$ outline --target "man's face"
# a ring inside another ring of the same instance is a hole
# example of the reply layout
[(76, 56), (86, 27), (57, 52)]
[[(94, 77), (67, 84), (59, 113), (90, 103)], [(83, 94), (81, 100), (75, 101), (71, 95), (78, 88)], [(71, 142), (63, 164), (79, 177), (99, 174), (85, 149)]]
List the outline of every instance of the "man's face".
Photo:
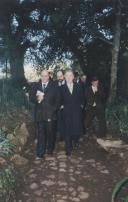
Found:
[(62, 72), (60, 71), (58, 72), (57, 73), (57, 80), (59, 81), (64, 80), (64, 76)]
[(92, 81), (92, 85), (95, 87), (98, 87), (99, 81), (97, 79), (96, 81)]
[(43, 83), (47, 83), (49, 80), (49, 72), (47, 70), (43, 70), (41, 73), (41, 80)]
[(85, 82), (86, 82), (87, 76), (85, 75), (84, 74), (81, 78), (82, 81)]
[(73, 72), (66, 72), (65, 77), (66, 82), (68, 83), (72, 83), (74, 79), (74, 75)]

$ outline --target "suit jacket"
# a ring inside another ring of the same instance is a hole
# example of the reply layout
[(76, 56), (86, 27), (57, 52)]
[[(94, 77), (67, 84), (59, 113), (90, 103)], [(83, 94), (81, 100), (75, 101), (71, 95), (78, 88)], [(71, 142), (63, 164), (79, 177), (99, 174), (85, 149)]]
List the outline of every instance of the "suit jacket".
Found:
[(102, 110), (105, 106), (105, 95), (102, 87), (100, 85), (98, 86), (98, 90), (95, 94), (94, 91), (93, 93), (92, 86), (88, 86), (86, 92), (86, 109), (90, 109), (88, 108), (93, 107), (94, 102), (96, 103), (96, 107), (100, 109), (102, 108)]
[(39, 81), (36, 86), (36, 87), (33, 91), (30, 96), (30, 102), (31, 100), (34, 104), (35, 102), (35, 119), (37, 122), (40, 121), (47, 121), (56, 120), (56, 115), (58, 107), (59, 109), (60, 98), (59, 93), (59, 89), (57, 85), (52, 81), (49, 81), (49, 82), (45, 90), (44, 95), (44, 100), (40, 103), (37, 102), (37, 99), (36, 94), (38, 90), (43, 92), (42, 83), (43, 82)]

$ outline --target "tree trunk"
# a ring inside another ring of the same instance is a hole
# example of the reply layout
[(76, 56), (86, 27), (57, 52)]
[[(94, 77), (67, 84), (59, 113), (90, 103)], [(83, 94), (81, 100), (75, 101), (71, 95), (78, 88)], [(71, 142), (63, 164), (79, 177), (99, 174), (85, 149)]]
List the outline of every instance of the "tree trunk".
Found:
[(112, 56), (112, 60), (110, 80), (111, 84), (110, 82), (110, 89), (109, 102), (111, 103), (116, 99), (117, 91), (117, 74), (118, 60), (120, 47), (120, 43), (121, 27), (121, 7), (119, 1), (118, 2), (117, 8), (116, 21), (115, 32), (113, 45)]
[(22, 51), (16, 50), (18, 51), (14, 50), (10, 53), (10, 68), (11, 78), (13, 82), (19, 85), (22, 85), (25, 80), (24, 71), (24, 52)]

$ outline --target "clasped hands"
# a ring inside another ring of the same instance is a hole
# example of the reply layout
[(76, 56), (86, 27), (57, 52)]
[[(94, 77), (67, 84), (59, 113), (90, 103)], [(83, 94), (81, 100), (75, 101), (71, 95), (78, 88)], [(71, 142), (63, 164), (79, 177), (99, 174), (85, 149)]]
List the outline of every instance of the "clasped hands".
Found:
[(44, 93), (38, 90), (36, 94), (37, 99), (38, 103), (41, 103), (44, 99)]

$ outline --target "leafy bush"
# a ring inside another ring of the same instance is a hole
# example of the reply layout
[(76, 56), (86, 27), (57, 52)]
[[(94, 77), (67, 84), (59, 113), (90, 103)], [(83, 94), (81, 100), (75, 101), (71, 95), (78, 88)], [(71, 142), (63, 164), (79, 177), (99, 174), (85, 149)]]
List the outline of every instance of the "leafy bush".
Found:
[[(113, 190), (112, 194), (112, 198), (111, 202), (117, 202), (115, 201), (117, 197), (117, 196), (122, 189), (128, 181), (128, 177), (125, 177), (125, 178), (117, 183)], [(128, 196), (126, 196), (126, 199), (125, 197), (124, 202), (128, 202)]]
[(28, 107), (28, 103), (25, 96), (23, 91), (22, 88), (15, 86), (14, 85), (9, 79), (7, 80), (2, 79), (1, 81), (0, 79), (0, 107), (1, 105), (0, 110), (1, 113), (7, 111), (7, 110), (12, 108), (15, 107), (19, 108), (20, 106), (20, 109), (23, 105), (24, 106)]
[(109, 105), (107, 108), (106, 112), (108, 123), (109, 128), (110, 128), (113, 133), (118, 134), (122, 136), (128, 136), (128, 108), (127, 103), (114, 103), (116, 104)]
[(7, 166), (1, 169), (0, 170), (0, 201), (8, 202), (11, 201), (12, 196), (14, 198), (15, 193), (16, 181), (14, 169), (15, 168), (11, 165), (7, 165), (9, 166), (5, 165)]
[[(6, 134), (1, 128), (0, 130), (0, 158), (4, 159), (5, 162), (0, 166), (0, 201), (2, 201), (9, 202), (13, 195), (14, 195), (15, 183), (16, 179), (15, 177), (14, 166), (9, 164), (11, 163), (9, 162), (7, 157), (8, 157), (13, 154), (13, 151), (14, 147), (12, 143), (6, 138)], [(6, 161), (5, 159), (6, 157)]]
[(12, 154), (13, 154), (14, 146), (6, 137), (6, 135), (4, 131), (3, 132), (1, 128), (0, 130), (0, 156), (3, 157), (8, 156)]

